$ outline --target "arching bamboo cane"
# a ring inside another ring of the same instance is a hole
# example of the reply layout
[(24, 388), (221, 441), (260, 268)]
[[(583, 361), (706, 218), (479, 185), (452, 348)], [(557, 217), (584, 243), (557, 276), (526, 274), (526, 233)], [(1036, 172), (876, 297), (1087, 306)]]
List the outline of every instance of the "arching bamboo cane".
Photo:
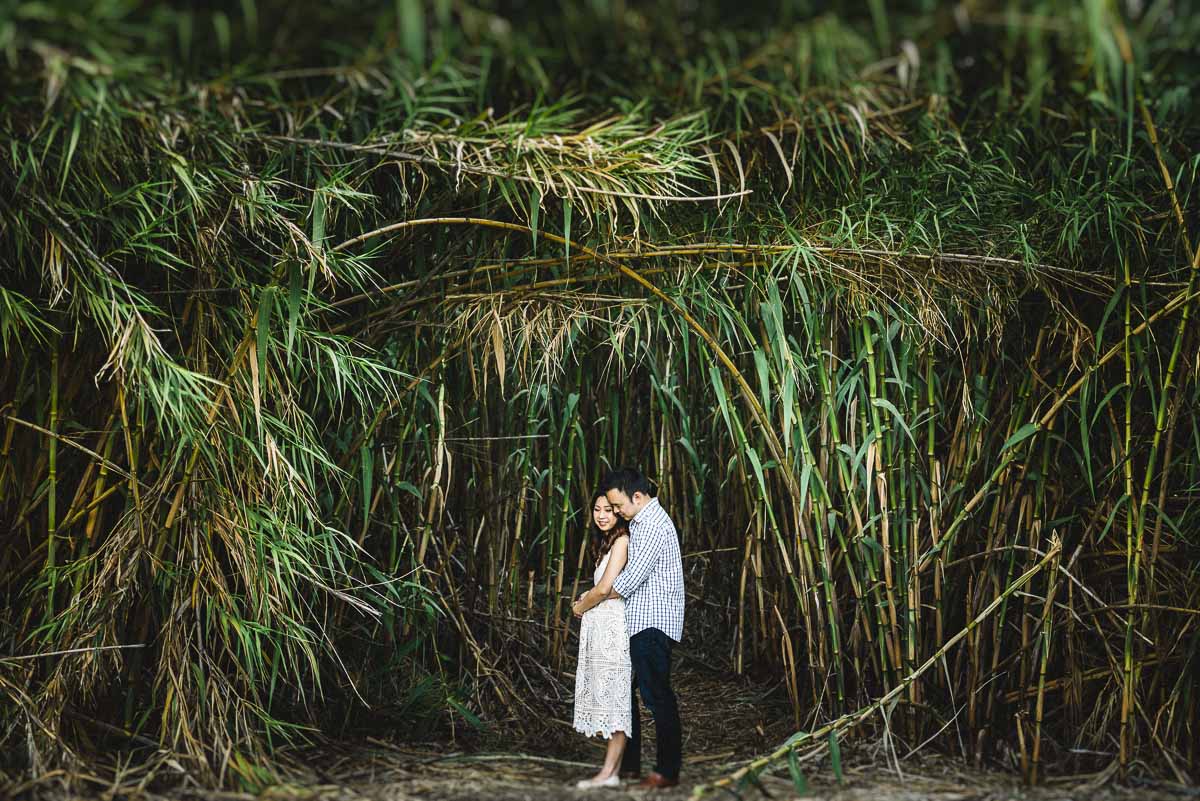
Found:
[[(623, 275), (645, 288), (675, 311), (697, 335), (701, 337), (738, 385), (746, 402), (760, 427), (779, 466), (786, 485), (794, 501), (798, 503), (800, 495), (799, 485), (776, 434), (747, 380), (715, 338), (679, 303), (630, 267), (578, 243), (542, 230), (541, 236), (557, 243), (566, 245), (599, 261), (610, 265)], [(533, 228), (521, 224), (481, 218), (463, 217), (437, 217), (398, 222), (378, 228), (347, 240), (332, 248), (332, 252), (339, 252), (371, 239), (414, 227), (433, 225), (470, 225), (533, 234)]]

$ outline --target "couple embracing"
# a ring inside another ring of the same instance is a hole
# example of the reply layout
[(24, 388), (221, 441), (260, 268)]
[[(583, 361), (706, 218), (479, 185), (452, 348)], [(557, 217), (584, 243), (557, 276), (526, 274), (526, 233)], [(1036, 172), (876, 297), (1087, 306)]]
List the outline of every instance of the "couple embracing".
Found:
[[(663, 788), (677, 785), (681, 764), (681, 727), (677, 704), (669, 679), (672, 647), (681, 640), (684, 614), (683, 576), (678, 535), (672, 520), (653, 495), (649, 481), (639, 471), (624, 467), (609, 473), (593, 496), (592, 511), (596, 586), (583, 593), (572, 607), (575, 615), (582, 618), (576, 679), (574, 728), (587, 736), (601, 735), (609, 740), (604, 765), (594, 777), (577, 782), (580, 789), (619, 787), (621, 777), (641, 779), (639, 787)], [(654, 770), (644, 778), (640, 777), (641, 745), (638, 694), (652, 715), (657, 732), (657, 752)]]

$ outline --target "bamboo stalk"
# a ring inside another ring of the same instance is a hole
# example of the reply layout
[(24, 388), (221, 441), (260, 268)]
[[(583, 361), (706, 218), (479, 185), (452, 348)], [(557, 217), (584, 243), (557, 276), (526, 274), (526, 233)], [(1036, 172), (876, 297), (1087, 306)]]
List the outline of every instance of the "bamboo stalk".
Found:
[[(1064, 390), (1058, 393), (1048, 409), (1038, 417), (1033, 424), (1039, 429), (1044, 428), (1100, 367), (1122, 352), (1125, 340), (1114, 345), (1086, 370), (1083, 375)], [(961, 508), (942, 538), (942, 548), (951, 541), (957, 530), (986, 497), (996, 481), (1016, 458), (1010, 450), (989, 477)], [(1190, 292), (1186, 290), (1174, 296), (1141, 323), (1128, 331), (1127, 338), (1131, 339), (1147, 330), (1155, 323), (1183, 307), (1194, 298), (1200, 295), (1200, 291)], [(931, 559), (936, 551), (926, 552), (921, 561), (922, 566)]]
[(868, 705), (854, 712), (842, 716), (810, 732), (804, 732), (790, 738), (788, 742), (769, 754), (754, 760), (731, 774), (715, 781), (697, 786), (693, 792), (694, 797), (702, 797), (717, 789), (730, 786), (747, 776), (760, 771), (802, 745), (857, 725), (892, 702), (907, 690), (908, 685), (940, 660), (942, 656), (995, 611), (1003, 601), (1020, 590), (1052, 560), (1061, 552), (1061, 542), (1056, 539), (1052, 541), (1050, 552), (1018, 578), (915, 670), (907, 675), (887, 693)]
[[(898, 673), (901, 669), (901, 642), (898, 625), (892, 548), (890, 534), (892, 511), (889, 502), (888, 475), (891, 456), (888, 439), (890, 426), (881, 419), (879, 408), (881, 398), (875, 358), (874, 335), (868, 318), (862, 321), (863, 338), (866, 351), (865, 360), (867, 367), (870, 408), (869, 414), (874, 437), (873, 448), (875, 475), (875, 490), (880, 518), (883, 575), (885, 589), (887, 630), (881, 634), (887, 642), (892, 669)], [(866, 486), (868, 493), (872, 487)]]
[(1054, 599), (1057, 587), (1058, 567), (1059, 556), (1051, 561), (1047, 580), (1047, 590), (1041, 617), (1041, 631), (1040, 660), (1034, 721), (1034, 737), (1031, 760), (1030, 784), (1039, 784), (1039, 772), (1041, 752), (1041, 741), (1046, 683), (1046, 675), (1052, 643), (1053, 613)]
[(57, 528), (57, 455), (59, 412), (59, 345), (56, 341), (51, 352), (50, 375), (50, 392), (48, 418), (48, 465), (47, 516), (47, 556), (45, 569), (48, 577), (46, 611), (47, 619), (54, 616), (58, 566), (56, 562)]
[[(1128, 260), (1121, 259), (1125, 278), (1123, 357), (1125, 388), (1122, 471), (1124, 479), (1124, 496), (1130, 505), (1135, 502), (1132, 468), (1133, 461), (1132, 438), (1132, 412), (1133, 400), (1132, 365), (1130, 348), (1131, 308)], [(1132, 732), (1130, 728), (1135, 700), (1134, 676), (1136, 659), (1133, 632), (1133, 615), (1127, 619), (1123, 649), (1123, 673), (1119, 739), (1119, 763), (1121, 776), (1125, 777), (1130, 757)], [(1138, 578), (1134, 551), (1135, 520), (1140, 516), (1135, 508), (1125, 515), (1126, 579), (1128, 603), (1136, 603)]]

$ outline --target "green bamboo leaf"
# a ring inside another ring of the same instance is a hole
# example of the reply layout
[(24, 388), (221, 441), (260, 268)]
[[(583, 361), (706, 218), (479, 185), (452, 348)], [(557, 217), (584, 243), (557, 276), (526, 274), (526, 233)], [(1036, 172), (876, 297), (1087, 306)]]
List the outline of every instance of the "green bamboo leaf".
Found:
[(362, 514), (364, 526), (367, 525), (370, 515), (373, 475), (373, 450), (365, 443), (360, 450), (361, 474)]
[(1103, 528), (1097, 537), (1097, 542), (1103, 542), (1111, 529), (1121, 508), (1130, 503), (1130, 496), (1127, 494), (1122, 494), (1114, 504)]
[(500, 191), (501, 195), (505, 202), (511, 209), (515, 209), (519, 207), (517, 190), (513, 183), (510, 179), (500, 178), (495, 181), (497, 187)]
[(1121, 382), (1109, 390), (1103, 397), (1096, 407), (1094, 412), (1092, 413), (1088, 429), (1090, 433), (1090, 428), (1095, 425), (1096, 420), (1118, 392), (1128, 387), (1127, 383)]
[(542, 199), (540, 188), (535, 187), (531, 195), (530, 204), (530, 226), (532, 238), (532, 252), (535, 257), (538, 238), (539, 222)]
[(723, 375), (716, 365), (710, 365), (709, 371), (711, 384), (714, 390), (722, 416), (728, 429), (732, 430), (732, 425), (730, 419), (728, 399), (724, 386)]
[(759, 383), (763, 409), (769, 419), (772, 413), (771, 410), (773, 393), (771, 391), (769, 373), (769, 367), (766, 355), (762, 349), (756, 348), (753, 353), (754, 362)]
[(788, 767), (794, 788), (799, 795), (805, 795), (808, 791), (808, 787), (806, 778), (800, 768), (798, 756), (794, 748), (788, 751)]
[(764, 498), (767, 494), (763, 466), (754, 448), (747, 445), (745, 451), (751, 463), (755, 475)]
[[(323, 196), (319, 190), (313, 193), (311, 212), (312, 225), (310, 238), (314, 248), (320, 250), (325, 236), (325, 204)], [(316, 275), (320, 264), (316, 257), (310, 259), (307, 286), (307, 291), (311, 294), (314, 290)]]
[(1153, 513), (1155, 520), (1161, 518), (1177, 537), (1186, 538), (1187, 534), (1182, 526), (1179, 525), (1174, 516), (1170, 515), (1167, 510), (1161, 507), (1153, 501), (1147, 501), (1145, 509)]
[(837, 783), (842, 784), (844, 779), (838, 734), (836, 730), (830, 732), (829, 739), (829, 743), (831, 764)]
[(692, 461), (694, 468), (699, 468), (701, 464), (701, 461), (695, 449), (687, 437), (681, 437), (675, 441), (686, 451)]
[(298, 263), (293, 262), (289, 267), (289, 281), (287, 307), (288, 312), (287, 325), (286, 351), (289, 361), (296, 332), (301, 300), (301, 269)]
[(423, 0), (396, 0), (396, 7), (401, 37), (406, 55), (419, 65), (423, 65), (425, 61), (425, 16)]
[(889, 412), (894, 419), (896, 424), (902, 429), (914, 446), (916, 445), (915, 439), (909, 427), (900, 412), (893, 403), (884, 398), (879, 397), (871, 400), (872, 405), (885, 410)]
[(1117, 285), (1113, 291), (1113, 293), (1106, 303), (1099, 322), (1096, 328), (1096, 342), (1095, 347), (1099, 352), (1102, 348), (1103, 338), (1104, 333), (1107, 329), (1107, 321), (1114, 312), (1125, 295), (1126, 289), (1123, 285)]
[(79, 138), (81, 129), (82, 119), (82, 115), (76, 115), (74, 121), (67, 149), (60, 170), (61, 175), (58, 193), (61, 196), (70, 172), (70, 168)]
[(169, 166), (183, 184), (192, 202), (198, 207), (202, 207), (202, 202), (199, 194), (193, 182), (191, 174), (185, 161), (180, 157), (174, 154), (170, 154), (175, 157), (169, 161)]
[(1032, 436), (1038, 432), (1041, 427), (1036, 423), (1031, 422), (1025, 424), (1012, 435), (1008, 439), (1004, 444), (1000, 450), (1001, 455), (1007, 452), (1021, 442)]
[(806, 508), (805, 504), (809, 489), (809, 483), (813, 474), (813, 465), (810, 461), (806, 459), (801, 466), (801, 473), (799, 481), (800, 487), (800, 491), (799, 508), (803, 510)]
[(325, 218), (326, 206), (323, 193), (319, 190), (313, 193), (311, 213), (312, 220), (311, 239), (314, 246), (319, 247), (322, 245), (325, 238)]
[(267, 350), (269, 339), (269, 332), (271, 317), (274, 307), (275, 286), (267, 286), (261, 293), (257, 317), (256, 334), (256, 352), (258, 363), (258, 372), (261, 381), (265, 381), (266, 371)]

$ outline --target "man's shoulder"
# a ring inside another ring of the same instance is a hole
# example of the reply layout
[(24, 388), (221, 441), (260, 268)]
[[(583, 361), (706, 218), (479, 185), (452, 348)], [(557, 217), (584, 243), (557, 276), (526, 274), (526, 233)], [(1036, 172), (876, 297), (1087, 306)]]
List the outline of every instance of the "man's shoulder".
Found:
[(652, 520), (653, 523), (656, 528), (666, 528), (672, 531), (676, 530), (674, 523), (669, 513), (656, 498), (656, 508)]
[(678, 555), (680, 551), (680, 536), (673, 519), (667, 511), (663, 507), (657, 526), (661, 536), (665, 538), (668, 551)]

